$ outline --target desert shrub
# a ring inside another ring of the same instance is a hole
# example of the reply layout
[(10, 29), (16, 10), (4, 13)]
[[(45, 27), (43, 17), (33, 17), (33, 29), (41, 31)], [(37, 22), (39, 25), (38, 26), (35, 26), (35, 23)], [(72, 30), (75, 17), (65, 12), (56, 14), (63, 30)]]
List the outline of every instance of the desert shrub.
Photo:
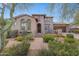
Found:
[(51, 34), (45, 34), (43, 37), (44, 42), (48, 42), (49, 40), (53, 41), (54, 40), (54, 36)]
[(5, 56), (23, 56), (27, 55), (30, 44), (26, 42), (23, 41), (22, 43), (15, 46), (4, 49), (0, 55)]
[(18, 36), (18, 30), (13, 30), (15, 31), (8, 31), (7, 34), (7, 38), (14, 38)]
[(22, 36), (17, 36), (15, 39), (15, 40), (20, 41), (24, 40), (24, 37)]
[(67, 34), (67, 37), (70, 38), (74, 38), (74, 35), (72, 34)]

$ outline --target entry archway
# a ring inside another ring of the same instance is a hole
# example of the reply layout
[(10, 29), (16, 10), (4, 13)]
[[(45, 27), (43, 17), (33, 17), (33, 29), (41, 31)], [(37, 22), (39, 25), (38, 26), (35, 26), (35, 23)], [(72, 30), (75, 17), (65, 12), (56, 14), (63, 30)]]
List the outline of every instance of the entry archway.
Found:
[(41, 24), (39, 22), (37, 25), (37, 33), (41, 33)]

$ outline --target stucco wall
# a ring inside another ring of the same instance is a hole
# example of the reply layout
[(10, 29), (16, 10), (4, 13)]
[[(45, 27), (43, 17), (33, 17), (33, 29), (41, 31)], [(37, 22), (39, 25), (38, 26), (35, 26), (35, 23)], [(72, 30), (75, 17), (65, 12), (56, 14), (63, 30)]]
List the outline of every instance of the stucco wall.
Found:
[(49, 24), (49, 28), (50, 27), (49, 29), (51, 30), (51, 33), (53, 33), (53, 18), (51, 17), (46, 17), (44, 22), (46, 23), (43, 25)]
[(20, 17), (13, 21), (17, 22), (16, 23), (16, 25), (13, 24), (11, 28), (12, 30), (16, 30), (21, 31), (21, 27), (20, 24), (21, 22), (20, 23), (21, 19), (24, 19), (26, 22), (28, 19), (31, 20), (31, 31), (33, 34), (34, 36), (36, 32), (36, 23), (35, 19), (29, 16), (22, 16), (24, 17)]
[(36, 15), (33, 15), (34, 18), (38, 19), (38, 23), (42, 24), (41, 25), (41, 34), (45, 34), (45, 30), (44, 27), (45, 29), (44, 22), (44, 18), (45, 20), (44, 15), (38, 15), (40, 16)]

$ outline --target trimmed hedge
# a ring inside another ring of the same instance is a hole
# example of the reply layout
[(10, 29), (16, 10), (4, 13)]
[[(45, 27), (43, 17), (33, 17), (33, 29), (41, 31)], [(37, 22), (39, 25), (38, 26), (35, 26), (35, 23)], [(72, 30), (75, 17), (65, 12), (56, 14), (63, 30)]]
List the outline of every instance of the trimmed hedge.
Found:
[(67, 34), (67, 37), (70, 38), (74, 38), (74, 35), (72, 34)]
[(20, 36), (17, 36), (15, 39), (15, 40), (20, 41), (24, 40), (24, 37)]
[(45, 34), (43, 37), (44, 42), (48, 42), (49, 40), (53, 41), (54, 40), (54, 36), (51, 34)]

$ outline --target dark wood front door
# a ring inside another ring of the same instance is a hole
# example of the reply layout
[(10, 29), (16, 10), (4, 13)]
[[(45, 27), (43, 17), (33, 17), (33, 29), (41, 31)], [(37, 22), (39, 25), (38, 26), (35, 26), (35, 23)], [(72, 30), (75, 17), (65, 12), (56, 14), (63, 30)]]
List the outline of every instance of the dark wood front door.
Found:
[(37, 25), (37, 33), (41, 33), (41, 24), (39, 22)]

